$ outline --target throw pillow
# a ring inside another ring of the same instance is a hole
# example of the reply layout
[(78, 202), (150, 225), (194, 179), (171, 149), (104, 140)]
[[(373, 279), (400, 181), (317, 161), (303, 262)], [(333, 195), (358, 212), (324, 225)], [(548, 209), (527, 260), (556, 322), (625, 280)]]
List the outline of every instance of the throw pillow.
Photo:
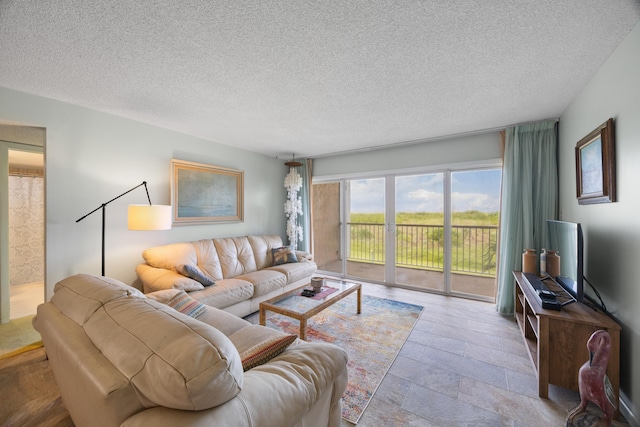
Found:
[(285, 349), (295, 341), (299, 337), (296, 335), (285, 335), (281, 336), (271, 337), (245, 351), (240, 354), (240, 357), (244, 371), (248, 370), (265, 363), (282, 353)]
[(204, 286), (210, 286), (215, 284), (215, 281), (213, 280), (203, 272), (196, 266), (188, 265), (180, 265), (176, 267), (176, 271), (182, 275), (190, 278), (199, 282)]
[(274, 266), (280, 265), (288, 263), (297, 263), (298, 261), (297, 257), (295, 253), (295, 250), (289, 247), (283, 246), (285, 247), (281, 247), (272, 249), (273, 261)]
[(163, 303), (178, 311), (191, 317), (196, 318), (203, 314), (207, 311), (207, 307), (203, 304), (191, 297), (185, 292), (181, 290), (180, 292), (170, 299)]

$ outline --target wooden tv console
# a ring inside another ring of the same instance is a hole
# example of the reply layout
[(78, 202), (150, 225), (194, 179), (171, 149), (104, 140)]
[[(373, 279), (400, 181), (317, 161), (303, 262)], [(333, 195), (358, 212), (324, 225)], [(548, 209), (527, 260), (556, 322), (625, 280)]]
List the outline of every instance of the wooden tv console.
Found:
[[(561, 311), (543, 309), (534, 290), (525, 279), (523, 273), (513, 271), (516, 280), (515, 293), (515, 315), (538, 380), (538, 393), (540, 397), (548, 398), (548, 385), (551, 384), (578, 391), (578, 374), (580, 367), (590, 358), (586, 345), (592, 333), (601, 329), (606, 330), (612, 337), (612, 346), (607, 369), (607, 373), (617, 397), (619, 396), (620, 336), (621, 326), (604, 313), (575, 302), (562, 307)], [(561, 287), (547, 279), (544, 284), (553, 292), (564, 292)]]

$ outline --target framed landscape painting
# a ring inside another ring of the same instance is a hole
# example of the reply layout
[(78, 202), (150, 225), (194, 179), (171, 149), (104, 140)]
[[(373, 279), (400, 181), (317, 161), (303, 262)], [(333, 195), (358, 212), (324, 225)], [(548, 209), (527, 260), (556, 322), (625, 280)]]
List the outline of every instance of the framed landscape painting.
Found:
[(613, 118), (609, 120), (597, 128), (577, 143), (575, 150), (576, 162), (576, 180), (578, 204), (585, 204), (616, 202), (614, 125)]
[(179, 160), (171, 159), (171, 194), (173, 214), (173, 223), (177, 225), (183, 224), (225, 222), (232, 221), (243, 221), (243, 171)]

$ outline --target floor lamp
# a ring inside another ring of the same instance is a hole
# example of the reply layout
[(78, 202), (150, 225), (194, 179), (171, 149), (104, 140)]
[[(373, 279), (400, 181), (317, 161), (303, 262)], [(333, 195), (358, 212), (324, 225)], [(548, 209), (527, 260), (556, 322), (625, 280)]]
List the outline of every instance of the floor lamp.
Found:
[(80, 221), (101, 209), (102, 213), (102, 265), (101, 274), (105, 277), (105, 209), (107, 205), (130, 192), (144, 185), (149, 203), (149, 205), (130, 205), (128, 209), (128, 230), (166, 230), (171, 228), (171, 205), (152, 205), (149, 195), (146, 180), (142, 183), (104, 203), (98, 207), (77, 220), (76, 223)]

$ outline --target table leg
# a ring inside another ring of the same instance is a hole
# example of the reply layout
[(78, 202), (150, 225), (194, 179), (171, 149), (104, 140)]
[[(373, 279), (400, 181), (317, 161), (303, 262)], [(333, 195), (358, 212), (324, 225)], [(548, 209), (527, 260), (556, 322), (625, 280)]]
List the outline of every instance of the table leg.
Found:
[(357, 314), (361, 314), (361, 287), (358, 287), (357, 292)]
[(264, 309), (260, 307), (259, 312), (259, 321), (260, 325), (265, 326), (266, 324), (266, 314)]
[(305, 319), (300, 319), (300, 335), (299, 335), (301, 340), (305, 340), (306, 342), (306, 338), (307, 320)]

